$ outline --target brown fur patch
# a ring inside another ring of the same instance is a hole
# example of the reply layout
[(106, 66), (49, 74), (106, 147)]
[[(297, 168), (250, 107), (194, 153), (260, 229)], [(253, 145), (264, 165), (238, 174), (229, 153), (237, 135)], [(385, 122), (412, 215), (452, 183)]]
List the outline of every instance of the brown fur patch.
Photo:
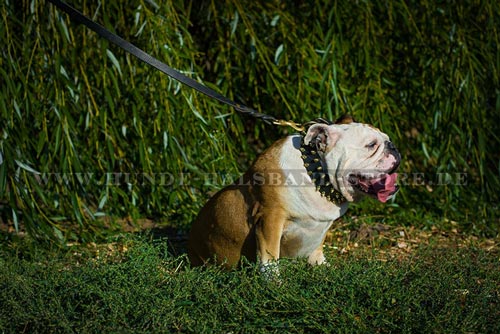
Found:
[(339, 118), (335, 121), (335, 124), (349, 124), (355, 122), (354, 118), (350, 115), (349, 114), (345, 114)]
[(255, 261), (257, 255), (265, 261), (279, 258), (280, 239), (286, 220), (285, 210), (283, 201), (280, 195), (280, 186), (265, 186), (279, 179), (285, 179), (279, 164), (279, 156), (286, 138), (274, 144), (261, 154), (243, 177), (243, 183), (232, 185), (223, 189), (213, 196), (201, 210), (191, 229), (188, 244), (188, 253), (191, 265), (195, 266), (210, 262), (222, 264), (229, 268), (238, 265), (242, 257), (246, 257), (249, 261)]

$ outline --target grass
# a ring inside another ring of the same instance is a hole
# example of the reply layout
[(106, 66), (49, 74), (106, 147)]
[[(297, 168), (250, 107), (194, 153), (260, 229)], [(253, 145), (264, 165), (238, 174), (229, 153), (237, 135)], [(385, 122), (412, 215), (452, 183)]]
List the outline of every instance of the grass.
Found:
[(368, 247), (362, 252), (328, 252), (331, 266), (311, 267), (302, 261), (281, 263), (281, 283), (264, 280), (252, 264), (245, 269), (225, 272), (215, 268), (192, 269), (187, 265), (185, 256), (173, 257), (168, 250), (168, 240), (129, 236), (106, 245), (72, 246), (65, 251), (43, 248), (25, 239), (2, 246), (0, 253), (0, 331), (8, 333), (21, 332), (39, 333), (44, 332), (133, 332), (204, 333), (208, 332), (263, 333), (283, 332), (312, 333), (337, 332), (370, 333), (377, 332), (497, 333), (500, 329), (500, 279), (498, 247), (487, 249), (477, 243), (462, 247), (444, 247), (429, 243), (404, 258), (390, 257), (380, 260), (375, 249)]

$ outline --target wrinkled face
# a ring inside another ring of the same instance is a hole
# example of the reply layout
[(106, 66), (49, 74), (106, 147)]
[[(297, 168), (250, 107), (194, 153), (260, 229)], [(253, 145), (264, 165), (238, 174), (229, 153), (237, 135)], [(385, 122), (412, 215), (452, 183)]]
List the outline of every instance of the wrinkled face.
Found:
[(322, 156), (327, 167), (330, 178), (335, 188), (341, 192), (348, 201), (357, 201), (365, 195), (373, 196), (383, 203), (389, 200), (398, 190), (396, 183), (397, 174), (395, 172), (399, 165), (401, 156), (386, 134), (375, 128), (366, 124), (352, 122), (348, 124), (335, 124), (331, 125), (321, 124), (316, 124), (310, 127), (304, 139), (306, 144), (314, 143)]

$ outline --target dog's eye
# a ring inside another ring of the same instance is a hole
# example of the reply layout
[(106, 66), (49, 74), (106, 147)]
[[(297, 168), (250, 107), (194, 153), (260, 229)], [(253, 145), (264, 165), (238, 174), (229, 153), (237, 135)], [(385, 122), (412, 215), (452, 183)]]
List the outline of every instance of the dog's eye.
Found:
[(366, 148), (371, 150), (375, 148), (377, 144), (377, 141), (375, 140), (371, 142), (365, 146)]

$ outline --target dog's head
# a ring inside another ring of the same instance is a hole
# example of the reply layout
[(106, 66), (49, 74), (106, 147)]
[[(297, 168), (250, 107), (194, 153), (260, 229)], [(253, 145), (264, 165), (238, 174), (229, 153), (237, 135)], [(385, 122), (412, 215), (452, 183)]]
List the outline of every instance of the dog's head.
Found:
[(401, 157), (396, 148), (387, 135), (371, 125), (355, 122), (349, 117), (345, 117), (333, 124), (324, 124), (320, 123), (310, 126), (305, 136), (304, 141), (306, 145), (314, 145), (320, 154), (326, 165), (330, 179), (335, 188), (349, 201), (357, 201), (365, 195), (373, 196), (383, 203), (389, 200), (398, 190), (396, 183), (397, 176), (395, 172), (400, 163)]

